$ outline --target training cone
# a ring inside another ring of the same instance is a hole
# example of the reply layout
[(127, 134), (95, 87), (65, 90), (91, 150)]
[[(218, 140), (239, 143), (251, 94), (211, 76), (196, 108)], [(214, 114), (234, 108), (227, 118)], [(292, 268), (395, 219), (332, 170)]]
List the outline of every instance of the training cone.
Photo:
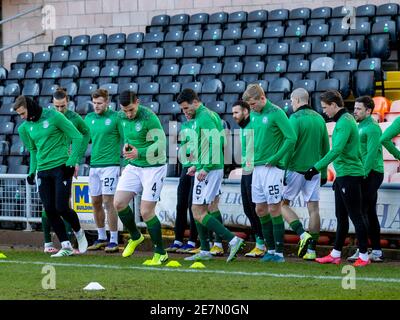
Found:
[(177, 261), (173, 261), (173, 260), (167, 263), (169, 264), (166, 264), (166, 267), (179, 267), (183, 266)]
[(143, 265), (150, 265), (152, 261), (150, 258), (149, 260), (145, 260), (142, 264)]
[(0, 252), (0, 259), (5, 259), (8, 257), (6, 255)]
[(197, 269), (206, 268), (204, 264), (200, 262), (196, 262), (192, 264), (189, 268), (193, 268)]
[(85, 290), (104, 290), (106, 289), (97, 282), (92, 282), (90, 283), (84, 288), (82, 289)]

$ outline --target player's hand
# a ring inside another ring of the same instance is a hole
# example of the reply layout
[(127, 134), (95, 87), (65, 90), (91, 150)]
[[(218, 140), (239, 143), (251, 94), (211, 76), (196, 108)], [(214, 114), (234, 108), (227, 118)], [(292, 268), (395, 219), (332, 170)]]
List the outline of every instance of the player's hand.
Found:
[(202, 181), (205, 179), (208, 174), (208, 172), (206, 172), (206, 171), (202, 169), (197, 176), (197, 180), (201, 182)]
[(77, 165), (76, 164), (75, 169), (73, 176), (76, 180), (78, 176), (79, 166), (79, 165)]
[(319, 172), (315, 167), (311, 167), (313, 168), (308, 169), (304, 175), (306, 180), (310, 180), (312, 179), (314, 175), (318, 174)]
[(126, 159), (133, 160), (138, 158), (138, 152), (136, 148), (134, 146), (127, 143), (124, 145), (123, 154), (124, 158)]
[(27, 183), (30, 185), (35, 185), (35, 173), (31, 173), (33, 174), (28, 175), (26, 179)]
[(322, 186), (326, 184), (327, 182), (327, 178), (321, 178), (320, 186)]
[(196, 171), (196, 167), (195, 166), (191, 166), (188, 170), (186, 174), (190, 176), (194, 176)]

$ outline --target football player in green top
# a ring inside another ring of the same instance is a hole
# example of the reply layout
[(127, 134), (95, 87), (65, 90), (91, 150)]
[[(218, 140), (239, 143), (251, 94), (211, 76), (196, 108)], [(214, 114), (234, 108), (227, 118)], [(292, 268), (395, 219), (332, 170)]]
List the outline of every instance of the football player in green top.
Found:
[[(27, 180), (28, 184), (34, 184), (35, 177), (37, 171), (37, 181), (40, 197), (49, 220), (62, 246), (61, 250), (50, 257), (58, 257), (69, 256), (73, 254), (73, 250), (64, 226), (63, 219), (71, 225), (77, 239), (80, 253), (84, 253), (87, 249), (87, 241), (84, 232), (81, 228), (77, 214), (69, 206), (72, 178), (79, 161), (79, 157), (82, 140), (82, 135), (71, 122), (62, 114), (54, 109), (43, 109), (34, 101), (28, 97), (20, 96), (15, 100), (14, 109), (21, 118), (27, 120), (17, 129), (24, 144), (30, 152), (30, 168)], [(71, 153), (69, 151), (72, 141)]]
[[(94, 216), (98, 232), (98, 239), (87, 250), (98, 250), (104, 248), (105, 252), (113, 253), (118, 251), (118, 216), (113, 205), (114, 197), (120, 172), (120, 158), (123, 133), (118, 118), (118, 112), (112, 110), (109, 106), (109, 95), (107, 90), (103, 89), (97, 89), (92, 95), (92, 100), (94, 108), (94, 112), (88, 113), (85, 118), (85, 123), (89, 127), (92, 147), (91, 152), (89, 179), (89, 191), (91, 198), (94, 212)], [(105, 210), (107, 213), (107, 219), (110, 230), (110, 241), (107, 240), (105, 225)]]
[[(366, 179), (363, 179), (361, 186), (362, 196), (362, 212), (368, 219), (368, 234), (371, 241), (372, 251), (369, 257), (372, 262), (383, 262), (383, 255), (380, 244), (380, 224), (377, 215), (376, 209), (378, 194), (378, 190), (382, 183), (384, 178), (384, 167), (382, 150), (382, 146), (380, 140), (382, 133), (381, 129), (377, 122), (371, 117), (374, 107), (374, 102), (372, 98), (368, 96), (364, 96), (356, 99), (354, 109), (354, 117), (359, 124), (358, 128), (360, 139), (361, 152)], [(356, 261), (359, 255), (359, 249), (355, 254), (347, 259), (350, 261)]]
[(359, 257), (353, 266), (364, 266), (370, 263), (368, 255), (368, 239), (367, 228), (364, 221), (361, 205), (361, 184), (365, 175), (360, 148), (360, 142), (358, 130), (356, 122), (353, 116), (349, 114), (344, 106), (344, 102), (339, 92), (334, 90), (329, 90), (321, 94), (321, 103), (323, 111), (328, 117), (333, 119), (336, 123), (332, 136), (332, 148), (327, 154), (305, 173), (305, 178), (310, 181), (314, 175), (320, 172), (332, 162), (336, 173), (336, 178), (334, 182), (335, 200), (335, 212), (337, 219), (336, 237), (334, 247), (330, 254), (324, 257), (315, 259), (316, 261), (323, 264), (327, 263), (340, 264), (341, 260), (341, 253), (349, 227), (349, 216), (353, 223), (356, 233), (360, 252)]
[(287, 166), (287, 154), (294, 148), (296, 141), (296, 135), (284, 111), (267, 99), (264, 91), (260, 85), (256, 84), (249, 84), (243, 95), (243, 100), (247, 102), (252, 110), (249, 128), (253, 130), (254, 134), (254, 168), (252, 180), (252, 198), (256, 206), (256, 212), (260, 219), (265, 240), (267, 244), (268, 251), (260, 260), (264, 262), (284, 262), (283, 250), (284, 240), (284, 223), (281, 211), (284, 173)]
[(166, 157), (166, 137), (159, 119), (156, 114), (148, 108), (140, 104), (139, 100), (134, 92), (125, 91), (120, 94), (121, 111), (119, 115), (123, 133), (124, 146), (123, 155), (128, 164), (123, 171), (118, 183), (114, 201), (114, 205), (122, 222), (130, 233), (131, 237), (123, 253), (123, 257), (127, 257), (133, 254), (136, 247), (145, 239), (137, 228), (134, 216), (129, 204), (135, 195), (141, 194), (140, 213), (147, 226), (153, 245), (154, 254), (152, 260), (146, 261), (145, 264), (154, 266), (159, 265), (168, 260), (168, 255), (163, 246), (160, 220), (155, 213), (155, 208), (160, 196), (167, 170)]
[[(53, 95), (53, 104), (58, 111), (65, 115), (66, 118), (71, 121), (81, 134), (83, 138), (82, 141), (79, 154), (77, 159), (82, 159), (85, 153), (88, 143), (90, 139), (89, 130), (87, 126), (84, 122), (80, 115), (75, 112), (68, 109), (68, 97), (67, 93), (65, 89), (60, 87), (56, 89)], [(50, 226), (47, 215), (44, 210), (42, 213), (42, 227), (45, 241), (44, 250), (45, 253), (55, 253), (59, 250), (53, 246), (52, 240), (51, 242)], [(68, 222), (64, 220), (65, 225), (67, 234), (70, 239), (72, 232), (71, 227)], [(79, 166), (77, 165), (75, 168), (74, 177), (77, 178)]]
[[(301, 87), (293, 91), (291, 95), (291, 102), (294, 112), (290, 117), (289, 121), (298, 137), (292, 154), (288, 154), (289, 160), (286, 176), (286, 185), (284, 188), (282, 212), (293, 231), (300, 236), (298, 255), (306, 260), (315, 260), (316, 256), (315, 248), (319, 237), (320, 227), (319, 205), (320, 195), (319, 197), (320, 185), (326, 184), (327, 178), (327, 172), (326, 167), (320, 174), (316, 175), (309, 182), (305, 179), (304, 174), (311, 166), (325, 156), (329, 149), (329, 138), (325, 121), (321, 115), (315, 111), (308, 105), (309, 95), (307, 91)], [(289, 205), (301, 192), (305, 202), (306, 202), (309, 215), (309, 233), (305, 231), (297, 215)]]

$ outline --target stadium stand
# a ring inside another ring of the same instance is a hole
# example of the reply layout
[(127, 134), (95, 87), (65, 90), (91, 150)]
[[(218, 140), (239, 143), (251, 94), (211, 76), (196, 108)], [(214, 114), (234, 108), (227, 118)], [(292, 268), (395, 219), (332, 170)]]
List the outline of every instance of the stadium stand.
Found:
[[(143, 104), (159, 114), (166, 129), (168, 120), (182, 121), (182, 115), (174, 102), (181, 89), (192, 88), (198, 92), (204, 102), (227, 122), (230, 129), (238, 128), (231, 117), (232, 104), (236, 101), (249, 83), (257, 82), (263, 86), (270, 100), (283, 108), (288, 115), (292, 112), (289, 99), (291, 90), (304, 87), (310, 94), (312, 107), (320, 113), (319, 93), (330, 88), (339, 89), (351, 110), (355, 97), (367, 94), (373, 96), (376, 104), (374, 118), (381, 123), (383, 129), (400, 114), (400, 94), (396, 94), (393, 85), (399, 84), (399, 54), (390, 54), (399, 48), (400, 13), (398, 4), (377, 5), (363, 5), (356, 8), (357, 21), (353, 29), (342, 26), (342, 8), (321, 7), (314, 9), (305, 8), (270, 10), (240, 11), (229, 13), (224, 12), (169, 15), (162, 14), (153, 17), (145, 32), (86, 35), (72, 37), (67, 35), (57, 37), (47, 51), (20, 53), (8, 72), (5, 68), (0, 68), (0, 124), (2, 171), (7, 170), (7, 158), (14, 155), (21, 143), (13, 138), (19, 123), (12, 107), (15, 97), (22, 93), (34, 97), (46, 108), (50, 103), (52, 94), (57, 86), (66, 87), (71, 100), (70, 107), (84, 116), (91, 111), (90, 95), (98, 86), (110, 90), (113, 108), (119, 109), (119, 93), (128, 88), (137, 92)], [(384, 169), (396, 177), (399, 170), (397, 163), (389, 163), (387, 158)], [(26, 154), (22, 154), (23, 164), (27, 164)], [(86, 168), (81, 168), (81, 173), (87, 173)], [(177, 174), (176, 168), (168, 171)]]

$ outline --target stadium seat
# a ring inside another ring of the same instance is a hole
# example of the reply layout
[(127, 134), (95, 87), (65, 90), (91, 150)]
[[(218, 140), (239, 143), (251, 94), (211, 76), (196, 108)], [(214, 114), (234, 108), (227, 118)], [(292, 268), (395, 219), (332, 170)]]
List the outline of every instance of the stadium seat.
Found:
[(179, 94), (181, 86), (180, 83), (174, 82), (170, 82), (168, 83), (164, 83), (160, 84), (160, 93), (157, 97), (157, 101), (161, 104), (173, 101), (176, 95)]
[(208, 13), (198, 13), (190, 16), (189, 21), (189, 25), (204, 25), (208, 23), (209, 15)]
[(8, 122), (4, 124), (3, 125), (0, 129), (0, 134), (10, 135), (13, 134), (14, 126), (14, 122)]
[(109, 35), (107, 39), (107, 44), (116, 44), (121, 45), (125, 44), (126, 40), (126, 34), (124, 33), (116, 33)]
[(397, 118), (400, 116), (400, 112), (393, 112), (389, 111), (391, 112), (386, 113), (384, 117), (384, 121), (391, 122), (392, 122)]
[(124, 91), (128, 91), (126, 90), (136, 93), (138, 92), (138, 84), (136, 83), (123, 83), (118, 86), (118, 94), (122, 93)]
[(364, 96), (364, 95), (368, 95), (373, 97), (375, 94), (375, 86), (374, 71), (358, 71), (354, 72), (354, 83), (353, 92), (355, 97)]
[(183, 83), (181, 87), (181, 90), (187, 89), (188, 88), (193, 90), (197, 93), (200, 93), (201, 91), (202, 83), (200, 82), (190, 82), (186, 83)]
[(180, 75), (176, 77), (176, 80), (179, 82), (183, 82), (180, 80), (183, 80), (185, 82), (189, 82), (195, 80), (197, 75), (200, 73), (200, 69), (201, 65), (199, 64), (183, 64), (180, 69), (179, 74)]
[(306, 79), (304, 80), (299, 80), (293, 83), (293, 87), (292, 89), (294, 90), (298, 88), (302, 88), (308, 91), (309, 94), (313, 93), (315, 91), (316, 87), (316, 82), (313, 80)]
[(199, 81), (204, 81), (214, 79), (220, 74), (222, 73), (222, 64), (220, 63), (210, 63), (206, 64), (203, 64), (200, 70), (200, 74), (198, 78)]
[(156, 114), (160, 113), (159, 112), (159, 107), (160, 109), (159, 103), (155, 101), (150, 101), (152, 102), (145, 102), (140, 104), (148, 108), (154, 112)]
[(161, 114), (167, 114), (169, 115), (182, 113), (180, 107), (178, 103), (173, 101), (172, 101), (165, 103), (161, 104), (159, 112)]
[(35, 97), (39, 95), (39, 93), (40, 89), (39, 84), (35, 83), (33, 84), (28, 84), (24, 85), (22, 92), (22, 95), (26, 96)]
[(225, 113), (226, 109), (226, 102), (224, 101), (213, 101), (206, 104), (207, 108), (209, 108), (211, 110), (216, 112), (221, 115), (221, 114)]

